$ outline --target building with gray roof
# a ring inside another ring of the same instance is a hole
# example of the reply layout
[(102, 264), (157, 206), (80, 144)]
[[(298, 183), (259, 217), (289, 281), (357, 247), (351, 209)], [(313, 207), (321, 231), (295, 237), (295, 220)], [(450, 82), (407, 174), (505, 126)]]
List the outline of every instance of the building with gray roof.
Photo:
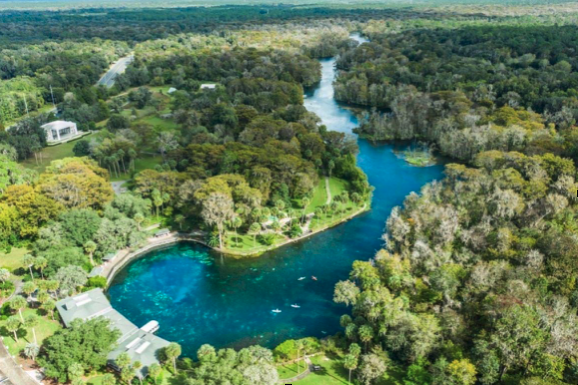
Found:
[(116, 370), (115, 360), (120, 354), (126, 352), (133, 362), (139, 361), (143, 366), (139, 370), (141, 377), (146, 376), (149, 366), (154, 363), (159, 363), (159, 352), (170, 343), (154, 334), (148, 330), (156, 331), (159, 327), (152, 329), (148, 327), (139, 328), (112, 307), (101, 289), (97, 288), (81, 294), (58, 301), (56, 305), (58, 311), (65, 326), (69, 327), (73, 320), (77, 319), (88, 320), (98, 317), (103, 317), (110, 320), (111, 326), (119, 330), (121, 334), (114, 349), (108, 356), (108, 364)]

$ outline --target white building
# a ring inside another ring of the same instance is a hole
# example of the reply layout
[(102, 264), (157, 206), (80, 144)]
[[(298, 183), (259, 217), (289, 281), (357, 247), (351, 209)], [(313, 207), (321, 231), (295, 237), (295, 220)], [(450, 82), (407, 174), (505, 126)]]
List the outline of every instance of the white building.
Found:
[(65, 142), (75, 138), (82, 135), (83, 133), (82, 131), (78, 131), (76, 123), (72, 122), (64, 121), (53, 121), (42, 126), (46, 133), (48, 143), (52, 143)]
[(200, 87), (201, 91), (203, 89), (214, 89), (216, 88), (216, 84), (202, 84)]

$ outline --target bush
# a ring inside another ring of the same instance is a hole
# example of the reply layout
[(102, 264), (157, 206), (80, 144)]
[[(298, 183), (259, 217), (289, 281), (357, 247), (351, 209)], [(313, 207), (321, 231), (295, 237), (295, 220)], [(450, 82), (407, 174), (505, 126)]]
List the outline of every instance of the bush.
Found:
[(268, 233), (260, 235), (259, 235), (257, 239), (258, 239), (259, 243), (264, 244), (262, 245), (270, 246), (274, 244), (276, 238), (274, 234)]
[(101, 276), (97, 276), (89, 278), (86, 287), (87, 289), (100, 288), (105, 288), (107, 285), (107, 281), (105, 277)]
[(292, 238), (296, 238), (302, 235), (303, 233), (301, 227), (296, 223), (292, 225), (288, 233), (289, 237)]
[(77, 157), (81, 157), (90, 155), (90, 146), (88, 141), (86, 140), (81, 140), (77, 142), (76, 142), (73, 148), (73, 152)]

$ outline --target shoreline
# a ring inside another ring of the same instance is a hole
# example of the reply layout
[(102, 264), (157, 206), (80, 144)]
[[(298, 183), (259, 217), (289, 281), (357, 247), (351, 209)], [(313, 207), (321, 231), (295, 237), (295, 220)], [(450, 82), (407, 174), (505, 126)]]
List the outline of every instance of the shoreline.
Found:
[(163, 238), (149, 240), (148, 244), (134, 251), (130, 251), (125, 249), (118, 252), (117, 257), (111, 261), (103, 265), (103, 270), (100, 275), (104, 276), (107, 281), (107, 290), (117, 273), (130, 262), (155, 249), (181, 242), (191, 242), (199, 244), (212, 250), (233, 258), (258, 257), (262, 254), (305, 239), (312, 236), (330, 229), (354, 218), (371, 209), (371, 205), (366, 202), (360, 209), (343, 218), (340, 219), (333, 223), (302, 235), (300, 237), (289, 239), (282, 243), (276, 245), (272, 245), (262, 250), (254, 252), (230, 252), (209, 246), (204, 240), (197, 238), (191, 233), (182, 233), (174, 232)]

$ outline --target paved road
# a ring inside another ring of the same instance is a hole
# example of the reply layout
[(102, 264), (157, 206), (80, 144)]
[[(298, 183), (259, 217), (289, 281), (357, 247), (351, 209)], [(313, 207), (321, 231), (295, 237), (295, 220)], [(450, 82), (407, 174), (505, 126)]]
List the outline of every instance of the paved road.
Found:
[(111, 182), (112, 187), (115, 194), (119, 195), (127, 191), (127, 188), (122, 186), (128, 181), (124, 180), (121, 180), (123, 181), (119, 181)]
[(114, 84), (114, 80), (117, 75), (121, 74), (125, 71), (127, 67), (134, 59), (134, 55), (129, 55), (118, 60), (100, 79), (97, 84), (100, 85), (104, 85), (111, 88)]

